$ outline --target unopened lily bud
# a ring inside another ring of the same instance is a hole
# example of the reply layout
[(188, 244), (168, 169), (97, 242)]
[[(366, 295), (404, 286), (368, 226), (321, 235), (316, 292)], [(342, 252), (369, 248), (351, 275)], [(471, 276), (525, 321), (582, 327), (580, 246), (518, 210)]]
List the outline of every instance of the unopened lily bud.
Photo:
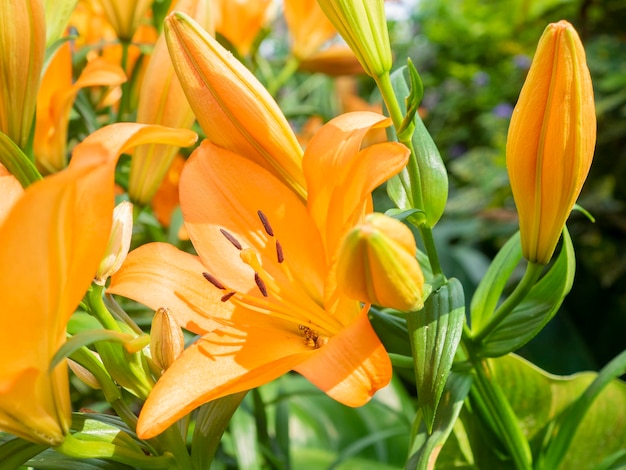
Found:
[(355, 54), (366, 72), (373, 77), (381, 76), (390, 71), (392, 66), (392, 58), (383, 0), (319, 0), (318, 3), (326, 15)]
[(101, 388), (100, 384), (96, 378), (88, 369), (84, 367), (80, 364), (68, 358), (68, 363), (69, 367), (80, 380), (88, 386), (93, 389), (97, 390)]
[(124, 201), (115, 207), (113, 214), (113, 223), (110, 236), (105, 255), (99, 266), (94, 282), (99, 285), (104, 286), (107, 279), (119, 269), (126, 258), (129, 250), (132, 236), (133, 220), (133, 206), (130, 202)]
[(347, 296), (361, 301), (402, 311), (414, 311), (423, 308), (423, 295), (424, 277), (416, 257), (416, 244), (412, 233), (404, 224), (397, 220), (382, 214), (374, 213), (367, 216), (363, 223), (353, 228), (345, 237), (339, 252), (337, 271), (338, 282)]
[(549, 24), (541, 37), (530, 69), (511, 120), (507, 141), (507, 166), (513, 194), (519, 215), (523, 256), (533, 263), (545, 264), (549, 262), (567, 219), (581, 190), (590, 168), (593, 156), (596, 134), (596, 120), (592, 84), (582, 44), (572, 25), (565, 21)]
[(36, 100), (44, 58), (46, 39), (46, 28), (43, 4), (41, 0), (4, 0), (0, 9), (0, 74), (0, 131), (7, 135), (20, 149), (25, 149), (29, 139), (35, 114)]
[(160, 308), (156, 311), (151, 328), (151, 337), (150, 348), (153, 361), (163, 370), (167, 369), (182, 353), (184, 349), (184, 336), (181, 328), (175, 321), (168, 308)]

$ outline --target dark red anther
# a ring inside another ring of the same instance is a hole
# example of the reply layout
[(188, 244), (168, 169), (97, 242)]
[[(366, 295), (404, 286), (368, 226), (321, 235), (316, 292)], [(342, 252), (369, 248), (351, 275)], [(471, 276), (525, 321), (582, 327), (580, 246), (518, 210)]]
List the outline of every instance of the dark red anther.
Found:
[(204, 278), (212, 284), (219, 289), (224, 290), (227, 288), (218, 280), (212, 275), (211, 274), (207, 272), (203, 272), (202, 274)]
[(274, 233), (272, 228), (265, 214), (260, 210), (258, 210), (257, 213), (266, 232), (269, 236), (274, 236)]
[(278, 263), (282, 263), (284, 260), (284, 255), (282, 247), (282, 246), (277, 239), (276, 242), (276, 251)]
[(234, 291), (232, 291), (222, 296), (220, 300), (223, 302), (224, 302), (228, 301), (231, 297), (235, 295), (236, 292)]
[(268, 297), (267, 289), (265, 284), (257, 272), (255, 272), (255, 282), (257, 285), (260, 291), (264, 297)]
[(229, 232), (222, 228), (220, 228), (220, 231), (226, 239), (234, 245), (238, 250), (242, 250), (242, 246), (238, 240), (231, 234)]

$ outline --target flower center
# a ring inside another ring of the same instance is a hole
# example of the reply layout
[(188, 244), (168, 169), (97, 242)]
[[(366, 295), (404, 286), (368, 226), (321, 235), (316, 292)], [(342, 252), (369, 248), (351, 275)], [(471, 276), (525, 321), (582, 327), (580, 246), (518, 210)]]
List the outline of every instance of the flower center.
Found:
[[(314, 299), (321, 296), (311, 292), (311, 284), (302, 280), (295, 274), (298, 270), (292, 270), (281, 245), (266, 215), (260, 209), (257, 214), (269, 242), (274, 244), (274, 259), (263, 259), (263, 255), (255, 247), (244, 247), (236, 237), (225, 229), (220, 228), (221, 233), (240, 253), (240, 259), (253, 270), (256, 288), (248, 292), (241, 292), (226, 285), (213, 275), (207, 272), (202, 273), (206, 280), (225, 293), (220, 299), (224, 302), (229, 301), (259, 314), (268, 315), (285, 323), (289, 331), (302, 337), (305, 344), (310, 347), (316, 349), (324, 345), (328, 339), (341, 329), (342, 325)], [(280, 271), (274, 270), (275, 276), (263, 265), (279, 267)]]

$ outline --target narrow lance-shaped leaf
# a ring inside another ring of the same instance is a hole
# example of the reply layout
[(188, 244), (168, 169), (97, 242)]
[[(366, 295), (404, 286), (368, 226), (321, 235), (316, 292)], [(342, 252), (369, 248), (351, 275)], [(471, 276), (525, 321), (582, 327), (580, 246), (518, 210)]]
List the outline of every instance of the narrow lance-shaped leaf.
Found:
[(555, 262), (544, 276), (535, 284), (522, 302), (491, 332), (483, 339), (479, 355), (486, 357), (498, 357), (518, 349), (532, 339), (553, 317), (558, 311), (565, 297), (571, 289), (573, 282), (575, 270), (575, 258), (574, 251), (570, 236), (565, 228), (563, 232), (563, 246)]
[[(415, 188), (411, 186), (408, 167), (388, 182), (387, 189), (389, 196), (400, 209), (405, 210), (414, 208), (423, 211), (423, 217), (418, 219), (415, 215), (408, 220), (419, 225), (424, 224), (429, 227), (433, 227), (443, 214), (447, 200), (448, 188), (447, 172), (440, 154), (433, 140), (417, 112), (414, 115), (415, 132), (413, 132), (412, 141), (416, 156), (419, 174), (420, 188)], [(404, 67), (394, 72), (391, 76), (392, 86), (397, 97), (407, 97), (411, 95), (404, 74)], [(400, 103), (401, 111), (406, 114), (405, 103)], [(417, 207), (417, 202), (421, 199), (424, 207)], [(395, 133), (390, 129), (391, 136), (395, 141)], [(415, 193), (421, 191), (421, 198)]]
[(409, 333), (411, 338), (415, 368), (416, 382), (418, 398), (418, 406), (422, 414), (428, 431), (432, 433), (433, 425), (439, 403), (460, 340), (465, 317), (465, 308), (463, 288), (457, 279), (452, 278), (428, 297), (422, 310), (408, 313), (407, 318)]

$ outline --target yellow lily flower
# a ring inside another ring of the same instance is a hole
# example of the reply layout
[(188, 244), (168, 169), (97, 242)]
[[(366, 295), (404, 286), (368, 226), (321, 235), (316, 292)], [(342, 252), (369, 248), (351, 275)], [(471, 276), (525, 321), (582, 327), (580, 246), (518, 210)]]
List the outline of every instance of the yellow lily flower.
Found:
[(98, 0), (104, 11), (108, 20), (115, 31), (118, 38), (122, 41), (130, 42), (140, 22), (144, 17), (152, 4), (153, 0)]
[[(71, 420), (71, 408), (66, 361), (49, 371), (51, 359), (65, 340), (66, 323), (91, 283), (106, 247), (111, 226), (114, 198), (114, 170), (118, 156), (132, 146), (154, 140), (181, 146), (193, 143), (196, 137), (191, 131), (166, 129), (161, 127), (124, 123), (101, 128), (75, 148), (70, 166), (66, 169), (31, 185), (22, 193), (14, 187), (15, 181), (9, 175), (0, 176), (0, 192), (11, 186), (12, 208), (0, 212), (7, 214), (0, 226), (0, 295), (2, 299), (0, 339), (3, 360), (0, 369), (0, 429), (31, 441), (54, 446), (62, 442)], [(8, 199), (1, 198), (0, 205), (4, 206)]]
[(236, 48), (238, 53), (242, 55), (247, 55), (256, 37), (268, 19), (268, 8), (272, 5), (272, 0), (213, 0), (212, 3), (215, 21), (215, 30), (224, 37)]
[(36, 93), (39, 86), (41, 72), (43, 65), (46, 39), (44, 9), (41, 0), (4, 0), (0, 12), (0, 77), (0, 130), (13, 140), (18, 147), (25, 149), (30, 135), (35, 115)]
[(408, 150), (398, 143), (386, 143), (360, 150), (363, 137), (372, 126), (390, 125), (388, 119), (374, 113), (356, 113), (339, 116), (324, 126), (311, 141), (304, 155), (304, 172), (310, 189), (307, 205), (285, 183), (254, 162), (205, 140), (189, 159), (181, 177), (181, 204), (187, 228), (198, 257), (162, 243), (147, 244), (131, 252), (122, 268), (113, 276), (109, 292), (132, 298), (155, 309), (167, 307), (181, 326), (201, 336), (166, 371), (146, 400), (136, 429), (142, 438), (153, 437), (196, 407), (222, 396), (257, 387), (295, 369), (331, 397), (349, 406), (360, 406), (391, 379), (391, 364), (367, 317), (368, 307), (344, 296), (338, 289), (334, 268), (337, 249), (344, 231), (371, 210), (371, 191), (402, 168), (408, 160)]
[[(167, 47), (164, 34), (160, 34), (147, 66), (140, 90), (137, 115), (137, 122), (155, 124), (177, 128), (191, 128), (195, 117), (174, 70)], [(137, 147), (132, 157), (128, 191), (131, 200), (141, 205), (148, 204), (153, 197), (178, 151), (177, 147), (154, 145)], [(172, 9), (188, 14), (208, 31), (212, 27), (208, 0), (180, 0), (172, 5)]]
[(302, 60), (308, 59), (314, 56), (326, 42), (333, 38), (337, 33), (335, 27), (328, 19), (318, 4), (317, 0), (284, 0), (284, 16), (292, 39), (291, 52), (297, 59)]
[(508, 171), (514, 197), (519, 215), (522, 249), (524, 255), (529, 261), (542, 264), (549, 262), (567, 219), (581, 190), (590, 168), (593, 156), (596, 136), (596, 121), (592, 83), (586, 61), (584, 48), (574, 28), (566, 20), (548, 25), (540, 39), (537, 50), (510, 123), (506, 150)]
[(42, 79), (37, 98), (36, 124), (33, 145), (36, 163), (40, 170), (45, 173), (52, 173), (63, 169), (67, 164), (67, 133), (71, 109), (75, 98), (81, 88), (101, 86), (116, 87), (126, 81), (126, 76), (121, 68), (98, 58), (88, 62), (76, 82), (72, 84), (72, 60), (70, 44), (66, 42), (56, 53), (50, 62)]
[(194, 21), (182, 13), (174, 12), (165, 19), (165, 32), (173, 65), (195, 115), (207, 138), (219, 146), (249, 158), (283, 180), (304, 199), (306, 194), (306, 185), (302, 172), (302, 150), (279, 106), (252, 73), (247, 69)]

